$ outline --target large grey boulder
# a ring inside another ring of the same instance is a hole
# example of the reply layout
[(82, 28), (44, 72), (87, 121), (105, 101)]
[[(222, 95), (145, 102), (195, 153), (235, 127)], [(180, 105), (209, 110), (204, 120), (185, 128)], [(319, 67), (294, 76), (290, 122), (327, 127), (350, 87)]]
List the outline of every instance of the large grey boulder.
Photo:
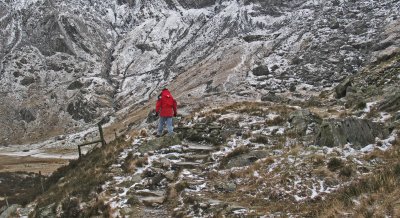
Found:
[(340, 98), (345, 97), (347, 92), (347, 88), (351, 86), (352, 82), (350, 78), (346, 78), (345, 80), (340, 83), (340, 84), (335, 87), (336, 98)]
[(400, 110), (400, 92), (398, 92), (394, 94), (385, 98), (379, 105), (378, 108), (378, 110), (383, 111), (390, 111), (388, 112), (396, 111)]
[[(318, 131), (316, 127), (322, 122), (321, 118), (312, 113), (307, 109), (303, 109), (305, 110), (299, 110), (292, 112), (289, 116), (289, 120), (288, 120), (291, 126), (291, 131), (297, 134), (302, 136), (306, 135), (308, 129), (312, 127), (311, 131), (316, 132)], [(318, 124), (316, 125), (311, 125), (313, 124)]]
[(221, 168), (226, 169), (230, 169), (234, 167), (240, 167), (249, 166), (255, 162), (256, 161), (263, 158), (267, 157), (269, 153), (267, 151), (261, 150), (255, 150), (257, 151), (252, 151), (247, 153), (239, 154), (239, 155), (228, 158), (227, 158), (221, 166)]
[(320, 127), (320, 131), (317, 136), (316, 140), (316, 144), (322, 146), (332, 147), (341, 146), (350, 143), (357, 148), (363, 147), (367, 145), (375, 142), (375, 138), (378, 137), (382, 139), (387, 137), (389, 133), (388, 129), (381, 123), (372, 122), (372, 121), (364, 119), (352, 118), (346, 118), (344, 119), (332, 119), (324, 120)]
[(178, 145), (182, 142), (177, 134), (169, 135), (165, 135), (165, 136), (151, 140), (146, 143), (142, 145), (138, 148), (138, 151), (142, 153), (146, 153), (150, 151), (154, 151), (159, 149), (168, 147), (174, 145)]

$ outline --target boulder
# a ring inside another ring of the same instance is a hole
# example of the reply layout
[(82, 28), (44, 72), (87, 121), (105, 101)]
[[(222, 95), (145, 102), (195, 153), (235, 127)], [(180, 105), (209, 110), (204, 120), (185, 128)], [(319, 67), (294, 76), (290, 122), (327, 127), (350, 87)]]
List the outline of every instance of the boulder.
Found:
[(33, 83), (35, 82), (35, 78), (30, 76), (26, 76), (28, 77), (24, 77), (20, 82), (20, 84), (24, 86), (28, 86)]
[[(360, 93), (355, 92), (351, 92), (347, 91), (346, 94), (346, 100), (345, 107), (348, 108), (358, 109), (362, 109), (366, 106), (365, 97)], [(350, 88), (346, 89), (349, 90), (349, 89)]]
[(196, 162), (177, 162), (172, 164), (172, 169), (193, 169), (198, 167), (202, 165), (201, 164)]
[(21, 207), (22, 206), (14, 204), (12, 205), (6, 209), (0, 214), (0, 218), (16, 217), (20, 217), (18, 215), (17, 209)]
[(229, 193), (229, 192), (233, 192), (235, 191), (237, 187), (235, 183), (231, 182), (226, 183), (224, 182), (217, 182), (214, 186), (215, 189), (219, 191)]
[(67, 88), (67, 90), (73, 90), (82, 88), (84, 85), (82, 82), (78, 81), (75, 81), (71, 83)]
[(147, 197), (141, 198), (142, 203), (147, 206), (156, 206), (162, 204), (163, 204), (163, 203), (165, 199), (165, 197), (163, 196), (159, 197)]
[(166, 177), (169, 181), (173, 181), (175, 178), (175, 172), (173, 171), (168, 171), (164, 173), (165, 179)]
[(169, 147), (173, 145), (177, 145), (181, 143), (181, 141), (177, 134), (172, 134), (174, 135), (166, 135), (162, 137), (151, 140), (144, 144), (139, 147), (138, 150), (141, 153), (146, 153), (150, 151), (160, 150), (158, 149)]
[(277, 102), (280, 102), (284, 99), (280, 96), (279, 96), (272, 92), (271, 92), (267, 94), (265, 94), (265, 95), (261, 97), (261, 101)]
[(391, 112), (398, 111), (400, 110), (400, 92), (394, 92), (396, 93), (387, 97), (379, 104), (378, 109), (380, 111), (387, 111)]
[(253, 164), (256, 161), (263, 158), (267, 157), (269, 153), (268, 151), (260, 150), (254, 150), (256, 151), (251, 151), (247, 153), (240, 154), (232, 157), (225, 161), (225, 164), (221, 166), (221, 167), (225, 169), (229, 169), (235, 167), (240, 167), (249, 166)]
[(387, 137), (389, 133), (388, 129), (381, 123), (372, 122), (372, 121), (364, 119), (352, 118), (346, 118), (344, 119), (332, 119), (324, 120), (320, 127), (320, 131), (317, 135), (316, 142), (317, 145), (331, 147), (342, 146), (348, 143), (350, 143), (357, 148), (363, 147), (367, 145), (375, 142), (375, 138), (378, 137), (382, 139)]
[(19, 111), (19, 114), (22, 120), (27, 121), (25, 122), (29, 123), (33, 121), (37, 119), (36, 118), (34, 110), (28, 108), (24, 108)]
[(265, 76), (269, 74), (270, 74), (270, 72), (267, 66), (259, 66), (257, 67), (252, 70), (254, 75), (257, 76)]
[(350, 78), (346, 78), (345, 80), (340, 83), (340, 84), (335, 87), (336, 98), (341, 98), (346, 96), (347, 90), (347, 89), (350, 85), (351, 87), (352, 81)]
[[(295, 111), (290, 114), (289, 115), (289, 120), (288, 120), (291, 125), (291, 131), (295, 132), (298, 135), (306, 135), (307, 130), (310, 124), (314, 123), (321, 124), (322, 120), (317, 116), (316, 115), (311, 113), (308, 109), (303, 109), (305, 110), (299, 110)], [(314, 129), (313, 130), (314, 132), (318, 132), (318, 130)]]

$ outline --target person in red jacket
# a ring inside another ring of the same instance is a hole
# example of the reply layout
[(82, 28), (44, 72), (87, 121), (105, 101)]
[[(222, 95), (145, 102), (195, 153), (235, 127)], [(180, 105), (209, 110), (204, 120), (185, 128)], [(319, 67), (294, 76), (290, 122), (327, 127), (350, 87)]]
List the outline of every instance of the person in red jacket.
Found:
[(160, 116), (159, 121), (159, 123), (157, 133), (157, 137), (160, 137), (162, 134), (165, 123), (166, 123), (168, 131), (169, 134), (173, 134), (173, 126), (172, 117), (176, 116), (177, 114), (177, 104), (170, 92), (167, 88), (163, 88), (162, 92), (161, 93), (158, 98), (156, 105), (156, 114)]

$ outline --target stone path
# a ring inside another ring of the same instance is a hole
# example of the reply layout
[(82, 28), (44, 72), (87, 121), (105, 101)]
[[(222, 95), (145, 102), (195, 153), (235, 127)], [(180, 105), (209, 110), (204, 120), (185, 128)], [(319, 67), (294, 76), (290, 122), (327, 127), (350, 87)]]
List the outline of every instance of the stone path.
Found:
[[(120, 212), (116, 215), (134, 217), (172, 217), (171, 212), (167, 210), (165, 205), (168, 200), (168, 192), (170, 187), (176, 185), (177, 183), (186, 184), (185, 188), (193, 191), (200, 190), (206, 186), (204, 175), (207, 168), (212, 165), (211, 157), (211, 153), (219, 149), (219, 148), (211, 145), (183, 142), (179, 145), (174, 145), (160, 149), (150, 150), (146, 152), (140, 152), (140, 150), (144, 151), (149, 150), (142, 147), (143, 143), (137, 143), (131, 148), (125, 149), (120, 155), (118, 159), (118, 163), (111, 166), (110, 171), (114, 179), (105, 185), (105, 190), (116, 189), (109, 194), (109, 202)], [(132, 153), (138, 158), (148, 157), (148, 164), (136, 169), (136, 172), (129, 174), (120, 169), (124, 163), (128, 153)], [(127, 209), (127, 206), (132, 208), (133, 210)]]

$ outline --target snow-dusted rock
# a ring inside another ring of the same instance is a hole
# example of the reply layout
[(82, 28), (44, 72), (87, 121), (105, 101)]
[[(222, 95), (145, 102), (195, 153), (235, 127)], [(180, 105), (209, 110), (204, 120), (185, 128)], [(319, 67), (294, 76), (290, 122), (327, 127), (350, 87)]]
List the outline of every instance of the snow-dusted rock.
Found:
[(366, 63), (395, 54), (399, 45), (398, 34), (400, 3), (395, 1), (322, 1), (300, 0), (296, 1), (176, 0), (133, 1), (129, 0), (107, 1), (59, 0), (49, 1), (37, 0), (15, 1), (0, 1), (0, 111), (0, 144), (16, 144), (42, 140), (51, 136), (78, 131), (98, 121), (103, 117), (133, 106), (140, 106), (158, 93), (158, 87), (161, 81), (166, 81), (179, 102), (187, 104), (198, 104), (197, 99), (208, 98), (214, 102), (223, 96), (236, 96), (257, 99), (270, 91), (280, 93), (305, 83), (317, 90), (324, 86), (328, 87), (354, 73)]
[(317, 145), (331, 147), (342, 146), (348, 143), (352, 144), (356, 147), (363, 147), (368, 145), (374, 143), (377, 137), (382, 139), (387, 137), (389, 133), (387, 129), (382, 123), (376, 123), (365, 119), (349, 118), (344, 119), (334, 119), (324, 120), (321, 125), (320, 131), (317, 135), (316, 142)]

